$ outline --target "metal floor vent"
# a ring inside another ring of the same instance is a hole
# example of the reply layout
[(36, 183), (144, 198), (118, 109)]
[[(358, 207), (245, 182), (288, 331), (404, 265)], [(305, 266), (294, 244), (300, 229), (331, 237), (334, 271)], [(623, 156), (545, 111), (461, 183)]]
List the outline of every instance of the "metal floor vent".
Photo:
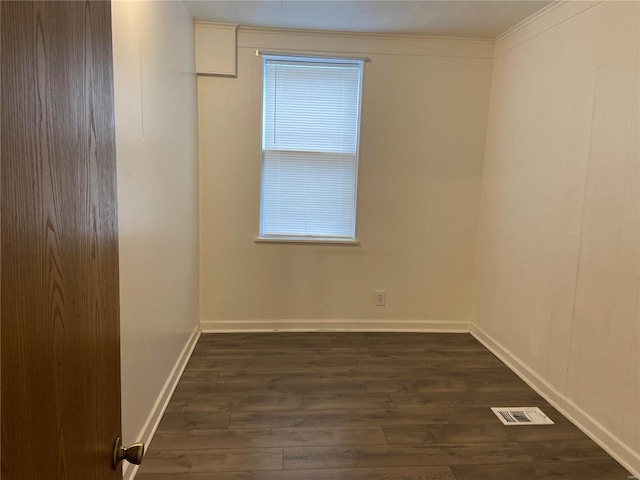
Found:
[(553, 424), (555, 423), (537, 407), (491, 407), (491, 409), (504, 425), (546, 425)]

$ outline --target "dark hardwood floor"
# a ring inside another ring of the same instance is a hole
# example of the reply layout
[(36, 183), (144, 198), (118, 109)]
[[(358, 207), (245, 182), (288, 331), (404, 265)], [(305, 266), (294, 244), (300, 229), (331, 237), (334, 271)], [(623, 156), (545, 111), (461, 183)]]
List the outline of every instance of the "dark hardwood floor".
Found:
[[(148, 451), (136, 480), (551, 480), (627, 480), (629, 473), (539, 396), (469, 334), (312, 333), (202, 335)], [(539, 406), (556, 424), (548, 426), (503, 426), (488, 407), (492, 406)]]

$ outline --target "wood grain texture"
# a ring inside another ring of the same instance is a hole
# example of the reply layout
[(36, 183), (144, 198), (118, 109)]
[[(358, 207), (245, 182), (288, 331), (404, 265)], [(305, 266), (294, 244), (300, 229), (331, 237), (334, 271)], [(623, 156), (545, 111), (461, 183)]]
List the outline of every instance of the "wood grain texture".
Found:
[(536, 462), (528, 464), (519, 464), (509, 465), (501, 464), (489, 465), (455, 466), (451, 467), (457, 480), (511, 480), (516, 479), (539, 480), (626, 480), (630, 478), (629, 473), (612, 459), (603, 460), (597, 459), (591, 459), (583, 462)]
[(249, 426), (272, 427), (287, 427), (320, 426), (328, 425), (335, 426), (358, 425), (427, 425), (447, 422), (439, 409), (417, 409), (405, 410), (393, 408), (391, 409), (341, 409), (314, 411), (302, 410), (294, 411), (244, 412), (233, 412), (231, 416), (230, 428), (245, 428)]
[(136, 480), (188, 480), (189, 473), (166, 474), (150, 473), (143, 473), (135, 475)]
[(421, 425), (385, 426), (383, 428), (386, 438), (390, 444), (432, 444), (485, 443), (533, 441), (582, 440), (587, 439), (586, 435), (573, 425), (569, 423), (560, 425), (540, 426), (532, 426), (525, 428), (505, 428), (502, 424), (478, 424), (468, 423), (452, 425), (450, 424), (425, 426)]
[[(475, 340), (467, 334), (317, 333), (203, 335), (154, 439), (138, 479), (147, 480), (175, 480), (160, 475), (188, 473), (187, 480), (363, 480), (578, 479), (627, 479), (623, 469), (525, 384)], [(557, 424), (549, 426), (505, 427), (488, 408), (495, 406), (540, 406)]]
[(364, 394), (360, 393), (354, 394), (337, 394), (290, 396), (281, 397), (273, 396), (265, 396), (243, 397), (234, 399), (233, 404), (234, 411), (255, 411), (278, 410), (324, 410), (347, 409), (384, 409), (395, 408), (393, 401), (388, 395)]
[(185, 450), (151, 451), (144, 457), (145, 472), (152, 473), (208, 472), (225, 471), (236, 471), (244, 469), (260, 471), (265, 470), (282, 470), (282, 448), (250, 448), (247, 449)]
[(110, 460), (114, 439), (120, 435), (118, 260), (110, 2), (2, 2), (1, 60), (3, 76), (1, 90), (1, 200), (2, 324), (1, 328), (2, 408), (2, 473), (4, 480), (114, 480), (121, 474), (111, 469)]
[(383, 467), (423, 466), (430, 465), (488, 464), (503, 463), (526, 463), (531, 462), (531, 458), (517, 442), (504, 443), (458, 444), (451, 445), (417, 446), (413, 445), (353, 446), (291, 447), (285, 447), (284, 452), (284, 469)]
[(252, 428), (211, 430), (204, 431), (192, 430), (186, 432), (161, 430), (154, 437), (154, 448), (160, 450), (234, 448), (253, 447), (274, 447), (320, 445), (357, 445), (386, 444), (385, 435), (381, 427), (314, 427), (254, 429)]
[[(313, 480), (435, 480), (455, 480), (449, 468), (439, 466), (435, 467), (427, 466), (426, 467), (378, 468), (321, 469), (311, 470), (294, 470), (251, 472), (217, 473), (218, 474), (205, 473), (191, 474), (188, 480)], [(152, 480), (150, 476), (147, 480)], [(159, 478), (154, 480), (163, 480)]]

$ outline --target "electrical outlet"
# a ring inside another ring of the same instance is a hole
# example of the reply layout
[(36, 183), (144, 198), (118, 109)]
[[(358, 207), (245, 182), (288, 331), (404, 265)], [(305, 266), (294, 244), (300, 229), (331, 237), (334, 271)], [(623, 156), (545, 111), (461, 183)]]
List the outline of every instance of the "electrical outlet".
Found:
[(386, 302), (386, 291), (384, 290), (376, 290), (375, 293), (375, 305), (378, 306), (385, 306)]

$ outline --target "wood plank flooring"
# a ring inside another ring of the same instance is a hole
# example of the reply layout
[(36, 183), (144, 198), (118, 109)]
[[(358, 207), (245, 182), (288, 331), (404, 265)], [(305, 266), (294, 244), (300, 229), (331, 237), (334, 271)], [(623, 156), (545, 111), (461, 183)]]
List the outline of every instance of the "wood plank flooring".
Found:
[[(313, 333), (232, 334), (202, 335), (175, 392), (137, 476), (137, 480), (579, 480), (627, 480), (629, 473), (525, 384), (469, 334)], [(557, 424), (549, 426), (505, 427), (488, 408), (492, 406), (540, 406)]]

